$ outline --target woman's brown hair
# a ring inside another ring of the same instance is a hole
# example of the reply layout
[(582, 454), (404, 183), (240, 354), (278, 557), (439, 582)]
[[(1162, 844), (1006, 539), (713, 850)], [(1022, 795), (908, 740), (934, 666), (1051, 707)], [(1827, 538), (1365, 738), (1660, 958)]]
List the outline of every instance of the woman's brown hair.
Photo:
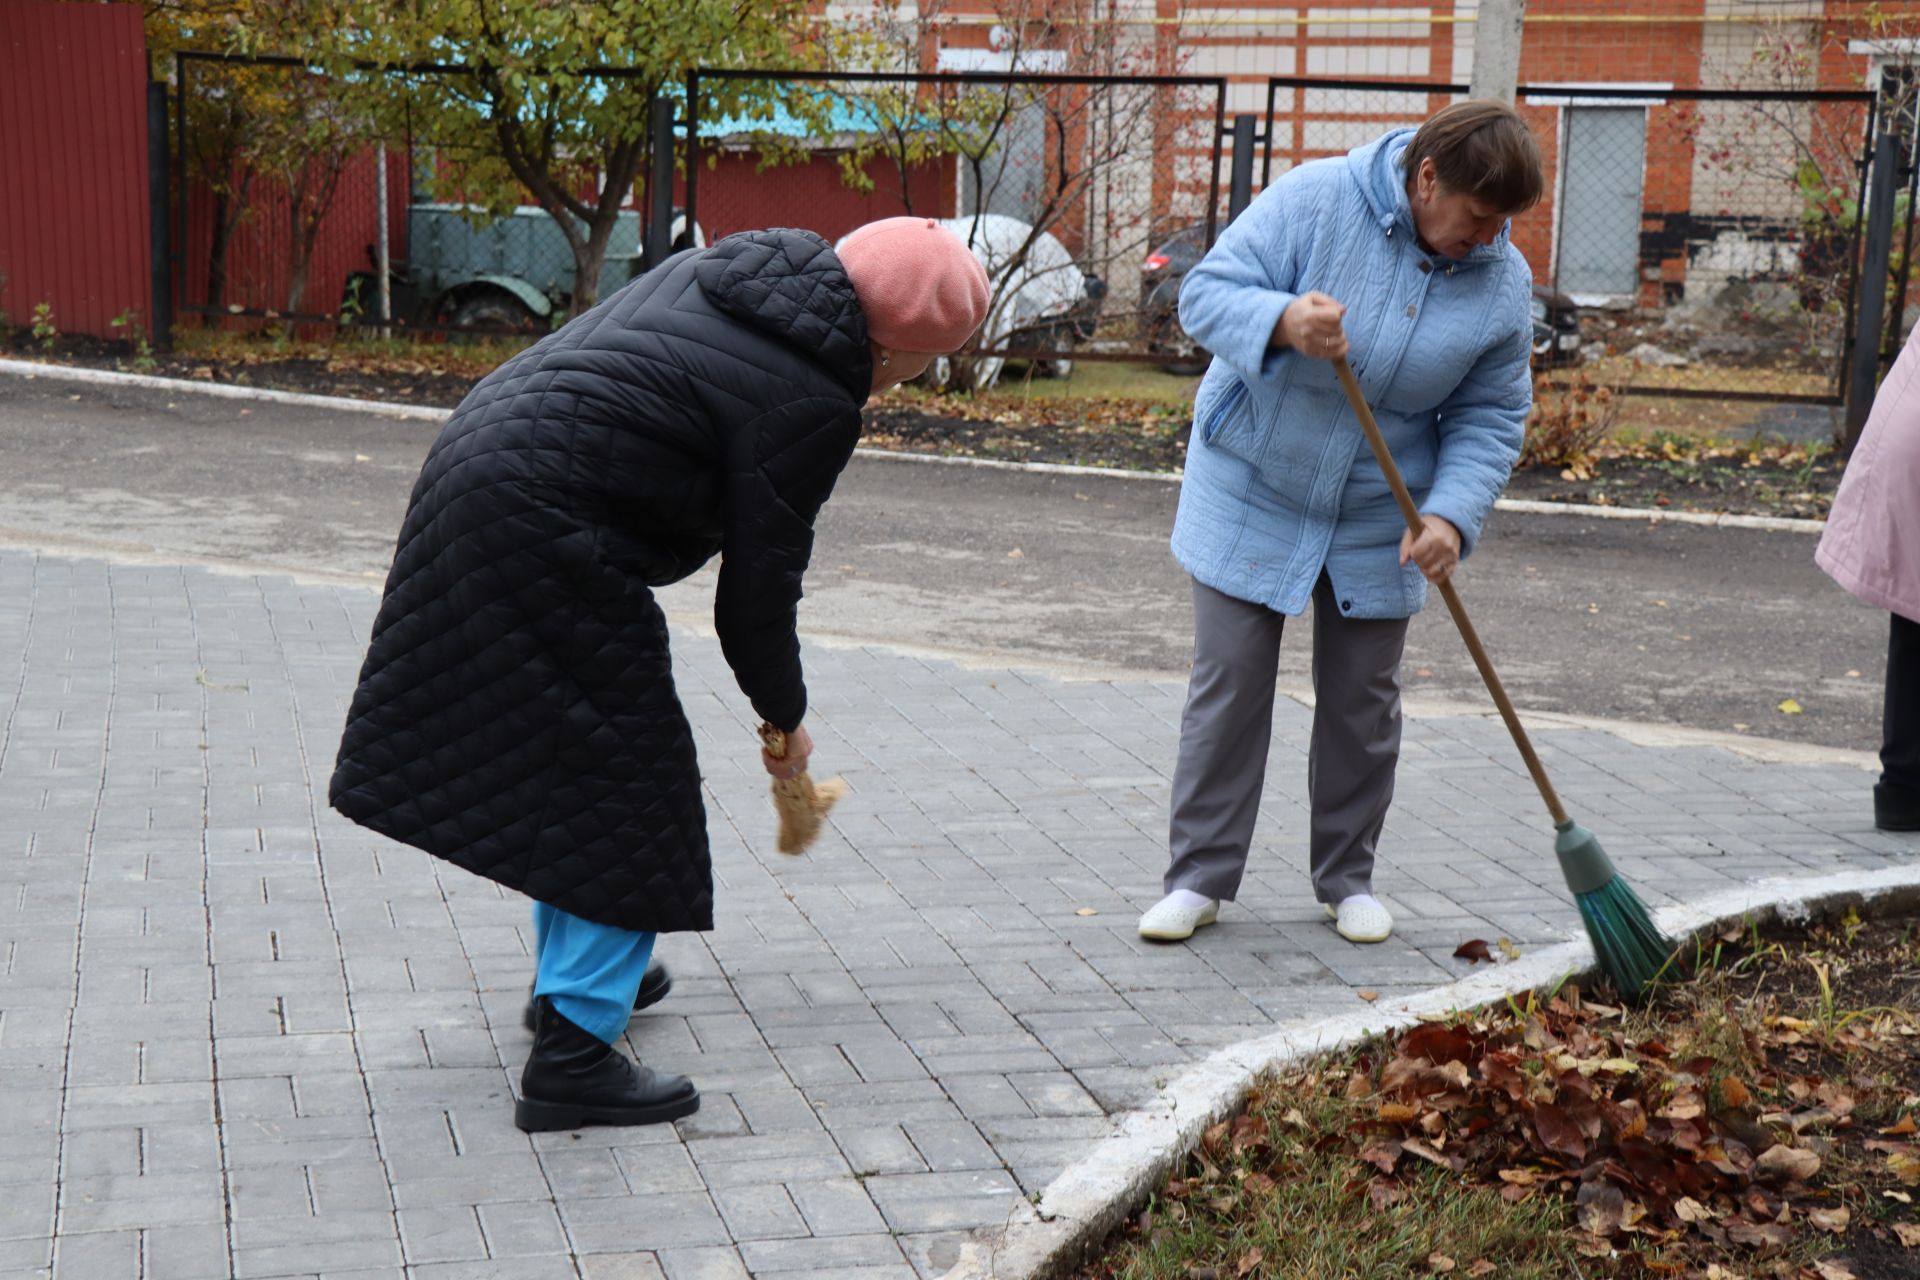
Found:
[(1449, 192), (1466, 194), (1507, 214), (1517, 214), (1537, 204), (1544, 191), (1543, 165), (1539, 147), (1530, 129), (1512, 108), (1497, 102), (1475, 100), (1445, 106), (1421, 125), (1400, 161), (1410, 177), (1418, 173), (1423, 159), (1433, 159), (1440, 185)]

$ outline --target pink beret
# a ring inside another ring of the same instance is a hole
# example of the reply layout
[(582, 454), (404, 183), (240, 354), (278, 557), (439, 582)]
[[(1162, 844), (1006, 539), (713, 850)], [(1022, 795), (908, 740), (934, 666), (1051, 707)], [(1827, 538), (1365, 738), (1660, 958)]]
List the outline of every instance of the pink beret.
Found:
[(988, 277), (977, 259), (961, 238), (930, 219), (904, 216), (884, 219), (861, 226), (843, 238), (836, 250), (864, 311), (871, 340), (884, 347), (903, 352), (946, 354), (961, 348), (986, 319), (989, 300)]

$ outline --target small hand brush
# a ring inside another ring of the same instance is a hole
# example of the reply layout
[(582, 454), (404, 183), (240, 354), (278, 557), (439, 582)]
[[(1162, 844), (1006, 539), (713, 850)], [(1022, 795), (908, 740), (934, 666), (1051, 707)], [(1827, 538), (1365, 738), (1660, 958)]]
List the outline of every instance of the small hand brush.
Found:
[[(797, 855), (804, 852), (816, 839), (828, 812), (846, 792), (844, 779), (835, 777), (815, 785), (806, 770), (791, 778), (774, 779), (771, 788), (774, 805), (781, 821), (776, 846), (781, 854)], [(787, 735), (767, 722), (759, 727), (759, 735), (768, 755), (777, 760), (786, 758)]]
[[(1617, 873), (1594, 834), (1573, 821), (1565, 811), (1450, 581), (1437, 586), (1556, 825), (1555, 851), (1604, 973), (1624, 998), (1635, 999), (1643, 995), (1664, 968), (1674, 948), (1655, 928), (1643, 903)], [(1417, 538), (1424, 525), (1345, 357), (1335, 359), (1335, 370), (1378, 462), (1391, 487), (1408, 526)]]

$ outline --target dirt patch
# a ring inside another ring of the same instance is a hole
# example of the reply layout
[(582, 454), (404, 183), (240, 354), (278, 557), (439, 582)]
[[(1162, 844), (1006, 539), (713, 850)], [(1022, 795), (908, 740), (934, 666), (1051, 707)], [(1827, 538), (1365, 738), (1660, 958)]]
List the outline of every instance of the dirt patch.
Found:
[(291, 392), (410, 403), (449, 408), (458, 404), (475, 381), (506, 358), (502, 350), (476, 346), (468, 352), (437, 352), (430, 361), (401, 352), (333, 352), (324, 347), (281, 352), (268, 342), (251, 349), (141, 354), (132, 342), (62, 335), (49, 347), (32, 339), (28, 330), (15, 330), (4, 344), (4, 353), (14, 359), (43, 359), (63, 364), (180, 379), (187, 382), (220, 383)]
[(1670, 458), (1627, 456), (1597, 458), (1584, 475), (1564, 468), (1532, 467), (1516, 471), (1506, 491), (1507, 497), (1539, 501), (1694, 512), (1729, 513), (1825, 519), (1844, 467), (1833, 455), (1788, 450), (1779, 452), (1795, 461), (1769, 460), (1763, 452), (1713, 451), (1690, 457)]

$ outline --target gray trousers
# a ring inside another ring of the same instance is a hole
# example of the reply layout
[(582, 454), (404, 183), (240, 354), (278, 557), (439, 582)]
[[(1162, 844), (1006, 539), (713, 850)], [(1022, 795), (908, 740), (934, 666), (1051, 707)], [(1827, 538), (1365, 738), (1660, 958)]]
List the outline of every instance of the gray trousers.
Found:
[[(1173, 783), (1170, 840), (1172, 863), (1163, 881), (1168, 892), (1181, 888), (1223, 901), (1235, 898), (1245, 870), (1265, 777), (1284, 615), (1194, 582), (1195, 649)], [(1345, 619), (1324, 574), (1314, 592), (1312, 668), (1316, 702), (1309, 757), (1311, 875), (1316, 897), (1327, 904), (1370, 891), (1376, 845), (1392, 796), (1401, 736), (1399, 667), (1409, 620)]]

